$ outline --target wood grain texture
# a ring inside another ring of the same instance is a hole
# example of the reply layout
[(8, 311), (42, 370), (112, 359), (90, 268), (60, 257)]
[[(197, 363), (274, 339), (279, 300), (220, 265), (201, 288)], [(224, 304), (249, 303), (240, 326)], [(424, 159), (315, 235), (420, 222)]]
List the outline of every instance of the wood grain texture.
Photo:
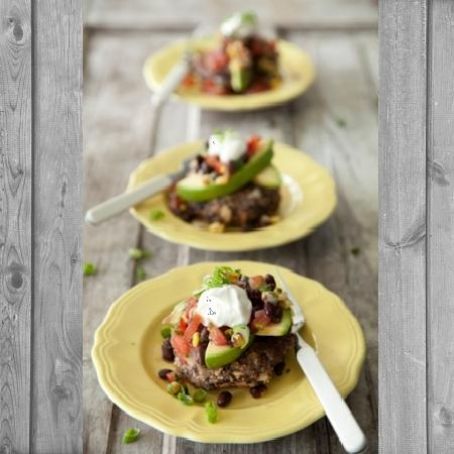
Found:
[(277, 2), (273, 0), (254, 0), (248, 1), (246, 6), (241, 0), (219, 0), (215, 2), (208, 0), (175, 0), (171, 2), (164, 0), (131, 0), (127, 2), (120, 0), (92, 0), (86, 11), (86, 22), (89, 27), (108, 29), (109, 28), (164, 30), (187, 28), (193, 27), (203, 20), (213, 20), (217, 22), (232, 13), (246, 8), (256, 11), (264, 21), (272, 21), (277, 27), (315, 29), (328, 28), (349, 29), (376, 28), (377, 20), (377, 12), (376, 3), (372, 0), (288, 0)]
[(81, 135), (82, 59), (82, 9), (68, 0), (57, 2), (44, 0), (34, 5), (34, 79), (34, 138), (34, 180), (33, 189), (34, 217), (33, 221), (34, 233), (33, 341), (31, 450), (36, 453), (73, 453), (82, 451), (82, 326), (81, 245), (82, 139)]
[[(347, 175), (352, 181), (347, 184), (341, 212), (322, 235), (277, 248), (240, 254), (218, 253), (199, 251), (165, 242), (140, 229), (138, 235), (118, 228), (121, 218), (111, 221), (112, 227), (108, 237), (105, 229), (109, 223), (103, 225), (102, 239), (93, 228), (87, 228), (85, 250), (101, 259), (110, 272), (103, 270), (95, 278), (86, 280), (85, 319), (91, 333), (112, 300), (101, 293), (106, 284), (102, 282), (109, 277), (109, 290), (121, 290), (115, 283), (124, 275), (131, 276), (133, 270), (128, 271), (124, 264), (127, 248), (124, 238), (133, 236), (136, 245), (152, 252), (152, 257), (141, 264), (149, 277), (157, 276), (173, 267), (206, 260), (250, 259), (273, 262), (317, 278), (352, 301), (352, 307), (370, 333), (371, 352), (366, 373), (350, 399), (350, 404), (363, 425), (371, 442), (371, 453), (376, 451), (377, 426), (376, 421), (376, 266), (376, 68), (373, 64), (374, 49), (370, 49), (375, 34), (362, 34), (354, 39), (347, 33), (329, 34), (294, 33), (288, 37), (310, 51), (319, 52), (318, 59), (325, 61), (322, 85), (293, 105), (237, 115), (211, 112), (199, 112), (197, 108), (190, 108), (186, 116), (183, 106), (170, 103), (163, 112), (155, 138), (156, 150), (186, 140), (207, 136), (213, 128), (227, 126), (239, 129), (244, 133), (258, 132), (298, 146), (311, 144), (313, 156), (331, 168), (338, 146), (343, 152), (334, 160), (340, 168), (338, 178)], [(102, 182), (111, 187), (117, 186), (111, 167), (101, 168), (103, 143), (113, 134), (118, 134), (110, 150), (113, 160), (123, 158), (123, 166), (136, 165), (136, 155), (124, 157), (117, 142), (146, 133), (152, 138), (155, 134), (147, 123), (141, 131), (121, 131), (119, 123), (112, 121), (113, 96), (125, 99), (133, 92), (142, 90), (140, 83), (131, 83), (128, 91), (120, 80), (132, 77), (133, 72), (124, 61), (150, 40), (149, 50), (156, 45), (153, 41), (161, 39), (161, 32), (149, 34), (127, 29), (117, 33), (104, 29), (93, 30), (88, 48), (87, 81), (87, 102), (98, 107), (89, 114), (87, 149), (90, 161), (87, 165), (87, 206), (93, 204), (91, 197), (105, 197)], [(235, 454), (240, 452), (341, 453), (341, 448), (327, 421), (323, 419), (307, 429), (274, 441), (253, 445), (204, 445), (164, 435), (135, 421), (114, 406), (109, 409), (95, 380), (89, 359), (86, 355), (89, 383), (86, 393), (92, 402), (86, 402), (85, 452), (126, 452), (199, 453), (206, 452)], [(143, 436), (138, 444), (125, 447), (119, 442), (124, 429), (133, 426), (141, 427)], [(358, 176), (352, 161), (357, 158), (359, 141), (363, 155), (358, 161), (362, 169), (369, 166), (367, 177)], [(345, 130), (336, 126), (335, 115), (344, 115), (350, 124)], [(341, 223), (350, 221), (355, 216), (355, 230), (344, 238), (349, 227), (341, 228)], [(134, 123), (135, 113), (131, 116), (129, 103), (117, 108)], [(110, 262), (113, 256), (119, 257), (115, 277), (111, 276)], [(108, 247), (110, 234), (120, 241), (114, 252)], [(361, 255), (355, 258), (350, 252), (351, 244), (361, 247)], [(91, 346), (91, 334), (84, 339), (86, 352)], [(330, 87), (337, 71), (341, 71), (340, 81)], [(107, 86), (112, 87), (112, 97), (102, 95)], [(118, 35), (118, 42), (111, 48), (108, 42)], [(105, 64), (111, 69), (101, 76)], [(361, 187), (361, 195), (354, 188), (355, 183)], [(343, 84), (348, 84), (348, 90), (342, 94)], [(331, 133), (322, 135), (327, 125)], [(354, 100), (343, 106), (350, 95)], [(142, 19), (135, 14), (140, 28)], [(133, 76), (140, 77), (140, 70)], [(169, 33), (168, 40), (175, 39)]]
[[(291, 37), (293, 41), (310, 52), (314, 57), (319, 76), (313, 89), (293, 106), (292, 118), (295, 144), (329, 169), (336, 181), (339, 203), (333, 216), (304, 242), (304, 252), (306, 256), (306, 275), (319, 281), (333, 291), (340, 295), (358, 318), (364, 330), (368, 350), (364, 371), (357, 390), (349, 397), (349, 404), (368, 435), (370, 452), (377, 452), (377, 223), (377, 146), (375, 134), (377, 129), (376, 96), (371, 76), (376, 70), (363, 55), (374, 50), (370, 44), (362, 48), (362, 43), (372, 40), (375, 34), (361, 34), (354, 37), (340, 33), (325, 34), (321, 37), (319, 33), (305, 34), (293, 33)], [(333, 433), (329, 438), (331, 452), (343, 452)]]
[[(141, 76), (141, 68), (147, 54), (180, 35), (157, 34), (152, 36), (141, 32), (129, 34), (113, 33), (92, 36), (89, 44), (85, 72), (85, 143), (84, 170), (86, 183), (85, 204), (87, 208), (121, 191), (126, 187), (129, 173), (153, 151), (150, 147), (153, 139), (158, 150), (179, 142), (183, 142), (186, 131), (186, 105), (170, 104), (163, 109), (159, 124), (161, 128), (158, 134), (150, 129), (153, 123), (149, 92)], [(85, 260), (92, 262), (98, 267), (98, 274), (92, 278), (86, 278), (84, 284), (84, 398), (84, 453), (119, 452), (144, 449), (145, 445), (153, 453), (162, 445), (162, 434), (133, 420), (110, 403), (99, 387), (91, 361), (90, 354), (95, 329), (100, 323), (111, 303), (135, 283), (135, 265), (128, 256), (128, 249), (137, 246), (147, 249), (152, 253), (152, 258), (140, 264), (150, 278), (174, 266), (176, 262), (176, 248), (151, 236), (145, 240), (142, 228), (126, 213), (98, 227), (86, 226), (84, 246)], [(139, 445), (123, 446), (121, 442), (123, 431), (130, 426), (141, 427), (143, 436)]]
[(31, 62), (31, 11), (30, 2), (25, 0), (5, 0), (0, 3), (0, 452), (29, 452), (30, 430), (30, 378), (31, 356), (30, 347), (32, 284), (32, 220), (31, 216), (32, 196), (32, 147)]
[(380, 341), (379, 364), (380, 370), (379, 393), (380, 397), (379, 410), (380, 452), (384, 453), (425, 452), (427, 444), (426, 403), (426, 235), (426, 90), (427, 53), (426, 41), (427, 1), (410, 1), (380, 2), (380, 116), (379, 139), (380, 156), (379, 165), (380, 197), (379, 245), (380, 255), (379, 280), (379, 335)]
[(453, 1), (439, 0), (432, 2), (429, 20), (429, 57), (427, 155), (428, 170), (427, 189), (427, 235), (430, 240), (427, 252), (427, 275), (428, 377), (427, 411), (429, 452), (442, 454), (454, 452), (454, 369), (453, 356), (454, 334), (453, 330), (454, 318), (452, 299), (454, 288), (453, 274), (454, 270), (453, 242), (454, 228), (454, 202), (453, 195), (454, 173), (454, 115), (453, 100), (454, 84), (452, 75), (454, 67), (454, 27), (454, 5)]

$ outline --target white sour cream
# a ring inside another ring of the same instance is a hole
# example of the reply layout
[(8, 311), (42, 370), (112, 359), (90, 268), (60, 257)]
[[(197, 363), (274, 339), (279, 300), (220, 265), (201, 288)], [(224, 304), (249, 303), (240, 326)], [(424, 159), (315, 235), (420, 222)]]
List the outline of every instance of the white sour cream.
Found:
[(225, 326), (233, 327), (239, 325), (244, 325), (249, 323), (252, 310), (252, 305), (245, 291), (240, 287), (233, 285), (223, 285), (225, 286), (209, 289), (203, 292), (200, 297), (197, 306), (197, 312), (201, 315), (205, 326), (212, 324), (218, 327)]
[(220, 134), (214, 134), (210, 136), (209, 140), (208, 155), (215, 155), (219, 156), (220, 162), (227, 163), (230, 161), (234, 161), (240, 158), (246, 152), (246, 142), (236, 133), (231, 131), (227, 131)]
[(225, 20), (221, 25), (220, 29), (222, 34), (227, 37), (234, 37), (242, 39), (249, 37), (255, 34), (257, 30), (257, 21), (255, 15), (248, 13), (236, 13), (230, 17)]

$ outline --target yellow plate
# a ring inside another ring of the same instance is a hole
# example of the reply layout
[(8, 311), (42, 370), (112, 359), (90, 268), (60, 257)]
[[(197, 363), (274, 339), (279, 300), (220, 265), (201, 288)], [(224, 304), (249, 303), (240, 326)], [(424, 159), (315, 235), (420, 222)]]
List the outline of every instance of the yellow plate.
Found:
[[(189, 89), (180, 88), (175, 96), (181, 99), (207, 109), (229, 111), (253, 110), (268, 107), (286, 102), (299, 96), (311, 85), (315, 78), (315, 69), (311, 57), (295, 45), (287, 41), (279, 40), (277, 44), (282, 81), (273, 89), (265, 92), (241, 95), (212, 95)], [(180, 61), (184, 52), (188, 45), (188, 41), (178, 41), (164, 48), (160, 51), (147, 58), (143, 70), (143, 74), (148, 86), (154, 91), (161, 86), (172, 67)], [(216, 45), (216, 41), (213, 37), (191, 41), (191, 45), (197, 49), (204, 49), (211, 48)]]
[[(131, 212), (150, 232), (172, 242), (188, 245), (200, 249), (222, 251), (241, 251), (272, 247), (290, 242), (308, 234), (331, 214), (336, 204), (335, 184), (328, 172), (307, 155), (284, 144), (275, 143), (273, 162), (283, 176), (280, 210), (281, 219), (273, 225), (261, 229), (248, 232), (236, 232), (214, 233), (181, 220), (168, 209), (164, 195), (160, 194), (134, 207)], [(130, 177), (128, 190), (154, 176), (178, 170), (183, 159), (198, 152), (202, 146), (202, 141), (182, 145), (159, 153), (156, 157), (143, 161)], [(165, 216), (158, 220), (150, 220), (150, 213), (155, 210), (163, 211)]]
[[(203, 407), (196, 405), (187, 407), (166, 392), (165, 382), (158, 378), (158, 371), (169, 366), (161, 357), (160, 322), (175, 304), (189, 295), (200, 286), (203, 276), (211, 272), (216, 263), (200, 263), (195, 265), (175, 269), (159, 277), (142, 283), (126, 293), (112, 305), (105, 319), (96, 332), (92, 356), (101, 386), (111, 400), (131, 416), (167, 433), (206, 443), (250, 443), (264, 441), (292, 433), (308, 426), (323, 416), (324, 412), (308, 381), (297, 365), (295, 358), (291, 355), (287, 362), (289, 372), (273, 379), (261, 399), (253, 399), (246, 390), (232, 390), (234, 396), (231, 405), (225, 409), (220, 409), (218, 423), (211, 424), (207, 422)], [(348, 395), (356, 386), (365, 356), (365, 346), (363, 334), (358, 322), (340, 299), (317, 282), (300, 276), (285, 268), (277, 267), (303, 308), (306, 319), (303, 336), (314, 348), (342, 396)], [(275, 266), (267, 263), (239, 261), (225, 264), (238, 268), (248, 275), (272, 273)], [(216, 399), (216, 392), (210, 392), (210, 399)]]

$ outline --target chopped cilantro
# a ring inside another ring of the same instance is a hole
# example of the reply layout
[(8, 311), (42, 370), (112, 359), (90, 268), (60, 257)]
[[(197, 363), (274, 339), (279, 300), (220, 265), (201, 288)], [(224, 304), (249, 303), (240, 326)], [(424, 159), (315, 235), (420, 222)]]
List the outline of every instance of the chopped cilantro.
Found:
[(136, 428), (129, 428), (124, 432), (122, 440), (124, 444), (129, 444), (135, 442), (139, 439), (140, 435), (140, 429)]
[(90, 262), (85, 262), (83, 268), (83, 275), (86, 276), (92, 276), (96, 274), (97, 273), (97, 269), (95, 265), (94, 264)]
[(160, 220), (165, 217), (165, 213), (161, 210), (154, 210), (150, 212), (150, 219), (154, 221)]
[(139, 248), (130, 248), (128, 252), (129, 256), (134, 260), (140, 260), (148, 258), (150, 256), (150, 252)]

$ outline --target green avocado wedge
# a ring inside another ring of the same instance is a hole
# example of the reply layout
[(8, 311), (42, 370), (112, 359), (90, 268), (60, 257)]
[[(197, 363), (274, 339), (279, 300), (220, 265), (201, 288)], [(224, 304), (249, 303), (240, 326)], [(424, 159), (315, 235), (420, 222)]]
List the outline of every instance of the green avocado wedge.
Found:
[(243, 351), (242, 349), (237, 347), (233, 347), (229, 345), (220, 346), (216, 345), (212, 342), (209, 342), (205, 354), (205, 363), (208, 369), (213, 369), (218, 368), (231, 363), (239, 357)]
[(281, 320), (279, 323), (270, 324), (263, 328), (259, 331), (254, 334), (260, 336), (282, 336), (288, 334), (291, 328), (292, 324), (292, 317), (290, 309), (284, 309)]
[(225, 345), (219, 346), (210, 341), (205, 352), (205, 363), (208, 369), (218, 368), (231, 363), (237, 359), (246, 349), (251, 344), (253, 337), (248, 327), (244, 325), (239, 325), (232, 328), (234, 334), (240, 334), (244, 341), (240, 346), (236, 347), (229, 345)]
[(280, 173), (274, 165), (269, 165), (258, 174), (256, 176), (253, 181), (258, 185), (270, 189), (277, 189), (281, 186), (282, 178)]
[(252, 72), (250, 68), (239, 68), (237, 69), (232, 69), (230, 72), (231, 77), (230, 80), (232, 90), (237, 93), (243, 92), (249, 85), (251, 81), (252, 77)]
[(262, 146), (246, 164), (234, 173), (233, 173), (227, 183), (206, 182), (205, 176), (201, 174), (191, 174), (179, 181), (176, 186), (176, 193), (183, 199), (188, 201), (201, 202), (206, 201), (225, 196), (234, 192), (253, 179), (258, 174), (270, 164), (273, 156), (273, 140), (268, 140)]

